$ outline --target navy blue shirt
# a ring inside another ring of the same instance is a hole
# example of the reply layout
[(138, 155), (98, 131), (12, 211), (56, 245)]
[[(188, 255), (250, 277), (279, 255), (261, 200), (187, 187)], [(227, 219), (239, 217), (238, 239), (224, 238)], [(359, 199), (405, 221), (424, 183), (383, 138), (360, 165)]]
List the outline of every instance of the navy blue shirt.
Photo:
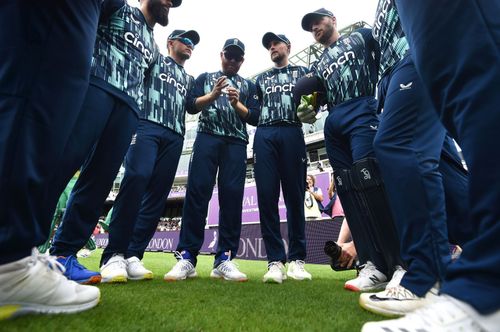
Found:
[[(246, 119), (242, 119), (237, 113), (230, 103), (227, 94), (223, 93), (212, 103), (202, 110), (199, 119), (197, 131), (215, 135), (235, 138), (248, 143), (248, 134), (246, 128), (246, 123), (253, 125), (257, 124), (259, 113), (259, 103), (255, 85), (250, 81), (238, 75), (226, 78), (229, 85), (239, 90), (239, 94), (240, 102), (246, 106), (249, 112)], [(188, 113), (197, 113), (194, 105), (196, 98), (206, 95), (212, 91), (219, 77), (226, 76), (221, 71), (210, 73), (202, 73), (195, 81), (195, 85), (190, 94), (188, 105)]]
[(273, 68), (259, 75), (256, 80), (257, 90), (262, 106), (258, 123), (258, 126), (280, 124), (287, 124), (301, 126), (301, 121), (297, 118), (296, 109), (297, 105), (294, 104), (292, 91), (298, 79), (308, 73), (308, 69), (302, 66), (295, 66), (289, 65), (282, 68)]
[(355, 31), (349, 35), (341, 37), (329, 47), (325, 49), (322, 55), (311, 69), (324, 85), (327, 91), (327, 99), (330, 110), (337, 105), (355, 98), (370, 96), (374, 96), (378, 73), (378, 62), (379, 52), (378, 45), (372, 36), (371, 30), (363, 28)]
[(145, 88), (144, 102), (141, 108), (141, 118), (160, 124), (170, 129), (183, 136), (185, 132), (185, 115), (188, 92), (194, 85), (194, 77), (186, 73), (184, 67), (178, 64), (169, 56), (165, 57), (160, 54), (157, 60), (154, 64), (144, 84)]

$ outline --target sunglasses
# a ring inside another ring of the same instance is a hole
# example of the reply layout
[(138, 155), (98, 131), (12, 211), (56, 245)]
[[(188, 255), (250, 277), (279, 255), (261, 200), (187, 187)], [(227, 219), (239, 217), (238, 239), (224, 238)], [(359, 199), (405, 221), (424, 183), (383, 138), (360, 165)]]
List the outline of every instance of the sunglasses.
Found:
[(177, 40), (184, 44), (185, 45), (193, 49), (194, 49), (195, 45), (191, 39), (184, 37), (180, 38), (175, 38), (172, 40)]
[(227, 52), (223, 52), (225, 58), (230, 61), (233, 60), (237, 62), (239, 62), (243, 61), (243, 55), (239, 54), (231, 53)]

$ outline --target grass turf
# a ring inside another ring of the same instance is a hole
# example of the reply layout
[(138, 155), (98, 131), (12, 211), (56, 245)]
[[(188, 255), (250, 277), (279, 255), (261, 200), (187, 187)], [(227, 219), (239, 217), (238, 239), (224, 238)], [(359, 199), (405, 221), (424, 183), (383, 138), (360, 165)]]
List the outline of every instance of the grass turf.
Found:
[[(0, 322), (0, 331), (208, 331), (359, 331), (364, 322), (382, 318), (361, 309), (358, 304), (359, 294), (346, 291), (342, 288), (345, 281), (355, 276), (354, 271), (342, 272), (333, 272), (328, 265), (306, 265), (307, 270), (313, 275), (313, 281), (301, 281), (287, 280), (282, 284), (265, 284), (261, 281), (266, 269), (266, 262), (258, 261), (235, 260), (239, 265), (240, 269), (247, 274), (250, 280), (244, 283), (236, 283), (220, 280), (214, 280), (209, 277), (213, 262), (213, 256), (199, 256), (197, 268), (199, 277), (181, 282), (164, 282), (163, 276), (175, 263), (174, 255), (162, 253), (146, 253), (144, 260), (145, 266), (154, 272), (154, 281), (129, 281), (125, 284), (101, 284), (101, 302), (96, 308), (82, 313), (69, 315), (31, 315)], [(89, 258), (79, 258), (80, 262), (90, 269), (97, 270), (101, 251), (97, 250)]]

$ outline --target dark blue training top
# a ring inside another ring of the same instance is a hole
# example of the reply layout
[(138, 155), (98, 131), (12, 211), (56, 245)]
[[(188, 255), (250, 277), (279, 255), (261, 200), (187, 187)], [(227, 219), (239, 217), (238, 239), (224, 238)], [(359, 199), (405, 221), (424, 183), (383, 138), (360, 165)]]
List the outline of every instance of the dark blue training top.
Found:
[[(222, 93), (214, 102), (203, 109), (200, 114), (197, 131), (215, 135), (230, 137), (238, 139), (248, 143), (248, 136), (246, 128), (246, 123), (253, 125), (257, 125), (259, 114), (259, 103), (255, 85), (250, 81), (238, 75), (226, 78), (229, 85), (239, 90), (240, 100), (248, 109), (249, 113), (246, 119), (242, 119), (231, 105), (226, 93)], [(212, 91), (219, 77), (226, 76), (221, 71), (210, 73), (202, 73), (195, 81), (195, 85), (190, 94), (188, 108), (188, 113), (197, 113), (194, 105), (196, 98), (206, 95)]]
[(164, 126), (183, 136), (185, 132), (185, 115), (188, 92), (194, 87), (194, 77), (186, 73), (184, 67), (178, 64), (169, 56), (165, 57), (160, 54), (157, 60), (154, 64), (144, 84), (145, 89), (144, 102), (141, 108), (141, 117)]
[(297, 118), (296, 111), (297, 104), (294, 103), (292, 91), (298, 79), (304, 76), (308, 71), (307, 67), (289, 65), (282, 68), (273, 68), (259, 75), (256, 80), (257, 90), (262, 106), (258, 123), (258, 126), (281, 124), (287, 124), (301, 126), (301, 121)]
[(91, 68), (91, 84), (96, 85), (121, 99), (138, 112), (138, 107), (142, 102), (143, 84), (145, 73), (158, 56), (159, 52), (153, 37), (153, 29), (149, 27), (142, 12), (137, 8), (129, 6), (124, 0), (107, 0), (102, 4), (100, 22), (98, 27)]
[(349, 35), (341, 37), (329, 47), (325, 49), (322, 55), (312, 68), (313, 71), (325, 87), (327, 91), (327, 99), (330, 111), (335, 106), (355, 98), (370, 96), (374, 96), (378, 73), (378, 60), (379, 52), (378, 45), (372, 36), (371, 30), (363, 28), (355, 31)]

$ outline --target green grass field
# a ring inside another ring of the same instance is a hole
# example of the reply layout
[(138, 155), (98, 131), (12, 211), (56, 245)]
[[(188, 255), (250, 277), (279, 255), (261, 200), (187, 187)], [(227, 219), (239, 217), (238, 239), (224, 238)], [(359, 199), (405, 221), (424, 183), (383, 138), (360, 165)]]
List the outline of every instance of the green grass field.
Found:
[[(248, 274), (250, 281), (243, 283), (235, 283), (219, 280), (214, 280), (209, 277), (213, 261), (213, 256), (200, 256), (197, 268), (198, 278), (180, 282), (165, 282), (162, 277), (175, 262), (173, 255), (164, 253), (145, 253), (145, 265), (154, 272), (155, 276), (153, 281), (130, 281), (125, 284), (99, 284), (102, 294), (101, 303), (95, 308), (89, 311), (72, 315), (33, 315), (0, 322), (0, 331), (94, 331), (98, 332), (111, 331), (359, 331), (364, 322), (383, 319), (361, 309), (358, 304), (358, 294), (343, 290), (343, 284), (346, 280), (355, 276), (355, 272), (333, 272), (328, 265), (306, 265), (314, 280), (303, 282), (288, 280), (281, 285), (273, 284), (264, 284), (261, 279), (266, 270), (266, 262), (237, 260), (241, 270)], [(89, 258), (80, 258), (80, 262), (89, 268), (97, 270), (101, 251), (97, 250)]]

